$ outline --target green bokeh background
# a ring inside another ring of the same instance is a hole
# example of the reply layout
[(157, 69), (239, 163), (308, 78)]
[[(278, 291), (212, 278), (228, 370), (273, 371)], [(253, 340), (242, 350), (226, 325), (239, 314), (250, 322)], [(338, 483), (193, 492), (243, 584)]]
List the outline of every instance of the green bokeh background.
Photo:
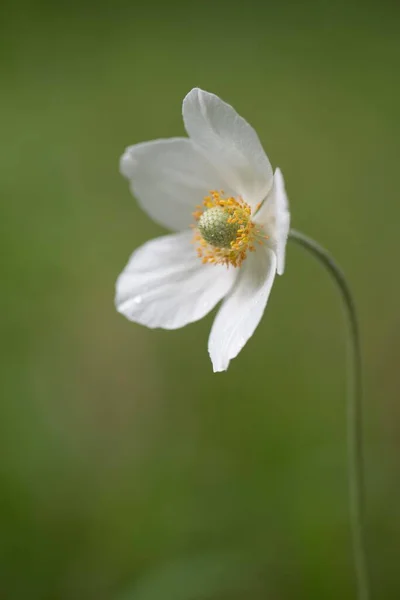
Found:
[(226, 374), (213, 375), (206, 348), (212, 316), (176, 332), (148, 330), (124, 320), (113, 308), (114, 282), (132, 250), (148, 239), (165, 233), (139, 210), (118, 170), (118, 158), (126, 145), (153, 138), (184, 135), (180, 101), (194, 85), (219, 94), (254, 125), (274, 166), (283, 169), (291, 202), (293, 225), (326, 245), (342, 265), (353, 287), (360, 313), (365, 357), (368, 531), (375, 599), (387, 600), (400, 598), (400, 423), (398, 362), (400, 357), (399, 200), (400, 11), (394, 2), (223, 2), (71, 3), (26, 1), (3, 6), (1, 24), (1, 195), (0, 238), (2, 267), (0, 449), (0, 599), (8, 600), (270, 600), (355, 598), (347, 503), (345, 432), (345, 348), (342, 312), (337, 294), (324, 271), (300, 249), (289, 245), (286, 274), (276, 282), (263, 322)]

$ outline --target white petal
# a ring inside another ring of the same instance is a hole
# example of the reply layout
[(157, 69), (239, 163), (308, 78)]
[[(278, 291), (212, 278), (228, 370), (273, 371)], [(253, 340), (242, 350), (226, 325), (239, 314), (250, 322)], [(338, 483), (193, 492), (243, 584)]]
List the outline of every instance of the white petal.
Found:
[(274, 183), (271, 191), (261, 208), (255, 217), (255, 221), (264, 225), (264, 230), (269, 237), (267, 245), (273, 249), (277, 256), (277, 274), (283, 275), (285, 264), (285, 257), (286, 245), (290, 227), (290, 216), (288, 200), (285, 189), (284, 179), (279, 168), (277, 168), (274, 177)]
[(116, 309), (130, 320), (152, 328), (159, 327), (167, 329), (175, 329), (200, 319), (208, 313), (230, 290), (236, 278), (236, 273), (223, 266), (203, 264), (196, 254), (195, 247), (191, 242), (193, 235), (191, 230), (158, 238), (146, 243), (134, 252), (116, 284)]
[(192, 214), (197, 205), (202, 203), (204, 197), (208, 195), (210, 190), (226, 189), (227, 185), (219, 176), (217, 172), (190, 140), (186, 138), (172, 138), (141, 143), (127, 148), (120, 161), (120, 172), (131, 181), (131, 191), (136, 197), (141, 207), (154, 221), (172, 230), (179, 230), (186, 229), (194, 220)]
[(183, 116), (186, 129), (190, 137), (199, 147), (207, 158), (236, 192), (236, 195), (240, 195), (253, 207), (258, 203), (265, 199), (272, 186), (273, 175), (270, 163), (253, 128), (229, 105), (224, 102), (217, 96), (195, 88), (185, 98), (183, 102)]
[(276, 257), (274, 252), (266, 247), (260, 247), (246, 258), (235, 286), (230, 294), (223, 303), (214, 321), (209, 340), (209, 352), (213, 365), (214, 372), (226, 370), (231, 359), (237, 356), (240, 351), (254, 332), (263, 314), (275, 276), (276, 268)]

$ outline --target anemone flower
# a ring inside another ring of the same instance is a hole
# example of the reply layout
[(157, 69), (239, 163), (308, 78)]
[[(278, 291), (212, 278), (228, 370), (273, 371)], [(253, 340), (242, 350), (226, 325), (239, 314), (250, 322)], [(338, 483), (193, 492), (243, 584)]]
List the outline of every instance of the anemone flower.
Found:
[(195, 88), (183, 100), (183, 118), (188, 137), (155, 140), (128, 147), (121, 158), (120, 171), (129, 180), (131, 190), (142, 208), (152, 219), (175, 233), (151, 240), (134, 251), (116, 283), (116, 309), (130, 320), (152, 328), (177, 329), (202, 318), (222, 300), (211, 329), (208, 348), (214, 371), (224, 371), (253, 334), (263, 314), (276, 275), (284, 272), (285, 249), (289, 231), (290, 217), (282, 174), (278, 168), (274, 172), (255, 131), (234, 109), (215, 95)]

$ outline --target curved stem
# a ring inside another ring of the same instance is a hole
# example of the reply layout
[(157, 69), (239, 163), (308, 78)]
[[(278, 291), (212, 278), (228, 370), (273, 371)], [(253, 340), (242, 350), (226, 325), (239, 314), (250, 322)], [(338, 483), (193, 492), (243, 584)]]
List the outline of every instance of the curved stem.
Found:
[(349, 359), (348, 382), (347, 422), (349, 497), (349, 503), (356, 579), (357, 583), (358, 600), (369, 600), (370, 596), (369, 579), (366, 552), (364, 521), (365, 508), (364, 503), (364, 469), (362, 427), (362, 382), (360, 336), (357, 315), (354, 300), (344, 274), (328, 252), (312, 239), (297, 231), (291, 229), (289, 238), (310, 252), (329, 272), (333, 278), (341, 294), (346, 310), (349, 327)]

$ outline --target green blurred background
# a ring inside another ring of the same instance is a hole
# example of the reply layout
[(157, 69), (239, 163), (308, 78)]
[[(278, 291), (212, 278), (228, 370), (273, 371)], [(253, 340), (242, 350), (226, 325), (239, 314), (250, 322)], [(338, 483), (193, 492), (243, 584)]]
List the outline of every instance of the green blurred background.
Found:
[(1, 197), (0, 238), (2, 270), (0, 448), (0, 598), (6, 600), (271, 600), (355, 598), (347, 503), (345, 432), (345, 346), (342, 312), (336, 291), (322, 269), (298, 248), (289, 246), (286, 273), (276, 283), (264, 319), (249, 343), (226, 374), (213, 375), (206, 347), (212, 316), (176, 332), (151, 331), (124, 320), (113, 308), (114, 282), (134, 247), (164, 232), (139, 210), (117, 168), (124, 146), (152, 138), (184, 135), (180, 101), (194, 85), (219, 94), (254, 125), (274, 166), (283, 168), (291, 203), (293, 225), (328, 246), (346, 271), (357, 300), (362, 324), (366, 388), (368, 531), (375, 599), (400, 598), (400, 438), (399, 377), (400, 335), (398, 259), (400, 247), (398, 227), (400, 12), (394, 2), (220, 2), (51, 2), (23, 0), (3, 5), (1, 23)]

